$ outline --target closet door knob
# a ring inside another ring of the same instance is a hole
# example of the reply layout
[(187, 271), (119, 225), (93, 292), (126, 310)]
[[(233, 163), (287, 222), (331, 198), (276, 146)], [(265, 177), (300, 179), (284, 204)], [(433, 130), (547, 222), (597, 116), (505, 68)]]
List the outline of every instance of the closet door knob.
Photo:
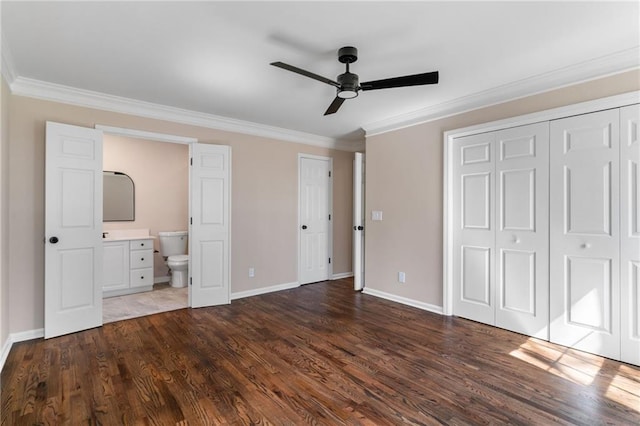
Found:
[(305, 230), (307, 229), (307, 226), (306, 225), (302, 225), (302, 229)]
[(54, 236), (49, 239), (49, 241), (50, 243), (55, 244), (59, 241), (58, 237)]

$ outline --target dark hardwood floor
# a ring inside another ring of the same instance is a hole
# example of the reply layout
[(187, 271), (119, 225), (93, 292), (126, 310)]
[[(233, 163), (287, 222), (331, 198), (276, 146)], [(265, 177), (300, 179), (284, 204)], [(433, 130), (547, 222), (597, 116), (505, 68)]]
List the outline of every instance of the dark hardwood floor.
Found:
[(402, 424), (640, 424), (640, 372), (639, 368), (461, 319), (444, 317), (352, 291), (350, 279), (303, 286), (296, 289), (238, 300), (227, 306), (176, 311), (112, 323), (96, 329), (44, 341), (40, 339), (13, 345), (1, 377), (1, 419), (3, 425), (42, 424), (151, 424), (155, 425), (246, 424), (365, 424), (369, 425)]

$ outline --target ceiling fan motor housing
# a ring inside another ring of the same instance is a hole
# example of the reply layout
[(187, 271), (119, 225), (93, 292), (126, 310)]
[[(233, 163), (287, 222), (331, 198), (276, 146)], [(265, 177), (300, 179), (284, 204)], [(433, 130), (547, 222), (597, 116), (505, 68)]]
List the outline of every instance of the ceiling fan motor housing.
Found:
[(338, 56), (339, 62), (348, 64), (357, 61), (358, 57), (358, 53), (356, 47), (347, 46), (339, 49)]

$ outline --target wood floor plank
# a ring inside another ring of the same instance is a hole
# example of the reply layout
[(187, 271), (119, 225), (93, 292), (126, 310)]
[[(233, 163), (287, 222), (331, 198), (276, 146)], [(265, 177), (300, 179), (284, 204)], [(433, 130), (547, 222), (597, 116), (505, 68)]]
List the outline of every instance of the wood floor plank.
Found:
[(504, 424), (640, 424), (640, 368), (462, 319), (441, 316), (353, 291), (351, 280), (337, 280), (234, 301), (231, 305), (176, 311), (107, 324), (102, 327), (44, 341), (40, 339), (14, 344), (1, 375), (0, 403), (2, 424), (133, 424), (178, 425), (230, 424), (293, 425)]

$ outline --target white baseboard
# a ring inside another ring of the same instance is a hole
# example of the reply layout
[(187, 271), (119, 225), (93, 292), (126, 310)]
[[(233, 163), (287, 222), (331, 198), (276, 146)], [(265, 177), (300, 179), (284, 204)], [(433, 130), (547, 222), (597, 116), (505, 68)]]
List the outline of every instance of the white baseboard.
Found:
[(434, 305), (427, 303), (418, 301), (400, 296), (365, 287), (363, 290), (363, 293), (377, 297), (389, 300), (406, 305), (418, 308), (427, 311), (441, 315), (443, 315), (443, 308), (440, 306)]
[(353, 272), (344, 272), (346, 273), (341, 273), (333, 274), (331, 278), (331, 280), (337, 280), (342, 279), (349, 278), (354, 276)]
[(154, 284), (166, 282), (170, 282), (170, 276), (161, 276), (157, 277), (154, 277)]
[(254, 296), (274, 292), (295, 288), (300, 286), (298, 282), (294, 282), (290, 283), (287, 283), (256, 289), (239, 292), (231, 293), (231, 300), (234, 300)]
[(0, 353), (0, 372), (1, 372), (3, 368), (13, 343), (10, 336), (8, 336), (2, 347), (2, 351)]
[(2, 352), (0, 354), (0, 373), (3, 368), (9, 353), (14, 342), (15, 343), (44, 337), (44, 329), (42, 328), (40, 329), (30, 330), (22, 332), (14, 333), (10, 333), (2, 348)]

